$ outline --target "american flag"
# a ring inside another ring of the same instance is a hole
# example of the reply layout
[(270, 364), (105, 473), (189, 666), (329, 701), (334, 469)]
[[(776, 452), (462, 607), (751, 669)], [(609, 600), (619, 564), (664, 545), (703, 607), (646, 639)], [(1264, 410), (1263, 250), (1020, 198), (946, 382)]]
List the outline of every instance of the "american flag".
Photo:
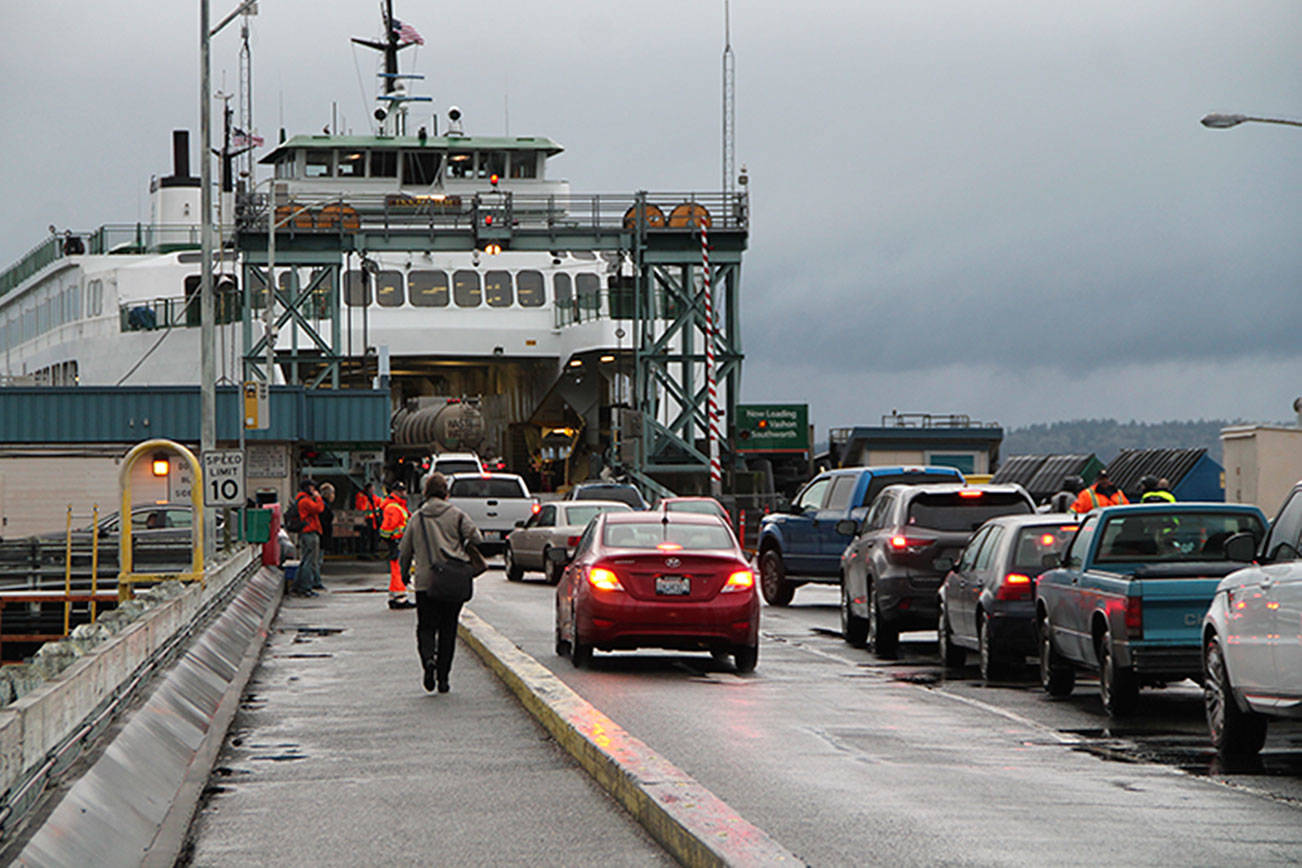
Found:
[(231, 146), (236, 148), (245, 147), (261, 147), (264, 143), (264, 139), (256, 134), (248, 134), (238, 128), (234, 128), (231, 140)]
[(420, 45), (424, 45), (425, 41), (412, 25), (404, 23), (394, 17), (391, 21), (391, 28), (398, 37), (400, 44), (409, 44), (414, 43)]

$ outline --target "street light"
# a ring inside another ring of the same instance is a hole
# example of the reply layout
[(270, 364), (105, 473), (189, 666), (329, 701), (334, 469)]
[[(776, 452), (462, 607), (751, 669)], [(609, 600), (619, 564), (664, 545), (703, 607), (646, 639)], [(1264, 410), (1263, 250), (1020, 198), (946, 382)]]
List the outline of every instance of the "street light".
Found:
[(1213, 129), (1227, 129), (1246, 122), (1267, 123), (1302, 127), (1302, 122), (1287, 119), (1255, 117), (1238, 114), (1231, 114), (1211, 113), (1200, 119), (1203, 126)]

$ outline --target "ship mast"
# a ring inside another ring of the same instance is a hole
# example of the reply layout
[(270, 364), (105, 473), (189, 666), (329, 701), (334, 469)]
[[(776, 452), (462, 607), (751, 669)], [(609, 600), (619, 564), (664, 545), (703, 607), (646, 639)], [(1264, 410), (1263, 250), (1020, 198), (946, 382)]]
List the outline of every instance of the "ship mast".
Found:
[(382, 41), (353, 37), (353, 43), (381, 52), (384, 58), (384, 70), (380, 75), (383, 85), (379, 99), (383, 104), (375, 110), (374, 115), (379, 124), (381, 135), (406, 135), (406, 102), (416, 100), (429, 102), (429, 97), (409, 97), (400, 82), (404, 78), (424, 78), (418, 75), (403, 75), (399, 74), (398, 51), (420, 43), (411, 41), (403, 41), (393, 15), (393, 0), (384, 0), (381, 8), (384, 27), (384, 36)]

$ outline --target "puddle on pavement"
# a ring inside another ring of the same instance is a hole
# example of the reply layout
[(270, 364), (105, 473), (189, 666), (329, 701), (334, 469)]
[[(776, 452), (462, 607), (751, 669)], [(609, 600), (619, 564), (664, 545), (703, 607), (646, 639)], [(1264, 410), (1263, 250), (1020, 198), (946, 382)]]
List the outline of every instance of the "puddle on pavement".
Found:
[(1239, 775), (1288, 778), (1302, 776), (1302, 753), (1295, 750), (1280, 751), (1268, 749), (1256, 757), (1230, 760), (1219, 757), (1204, 736), (1170, 732), (1149, 731), (1138, 729), (1113, 728), (1109, 729), (1067, 729), (1062, 731), (1088, 740), (1072, 748), (1076, 751), (1086, 753), (1114, 762), (1127, 763), (1153, 763), (1176, 768), (1186, 773), (1201, 776)]
[(311, 653), (304, 652), (298, 653), (277, 654), (273, 656), (279, 659), (316, 659), (331, 658), (335, 655), (331, 653)]
[(265, 746), (279, 751), (274, 753), (253, 754), (247, 758), (251, 761), (268, 761), (277, 762), (294, 761), (306, 759), (307, 755), (302, 752), (298, 744), (282, 744), (273, 746), (269, 745)]

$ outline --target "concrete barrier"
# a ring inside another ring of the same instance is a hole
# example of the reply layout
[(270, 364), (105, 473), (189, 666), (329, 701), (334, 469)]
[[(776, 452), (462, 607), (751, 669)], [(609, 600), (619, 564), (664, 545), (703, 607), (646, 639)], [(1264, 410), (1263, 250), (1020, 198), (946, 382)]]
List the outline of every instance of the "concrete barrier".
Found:
[(663, 758), (586, 701), (551, 672), (468, 609), (463, 609), (458, 633), (551, 734), (672, 856), (685, 866), (793, 866), (806, 864), (753, 824), (748, 822), (702, 785)]
[(246, 575), (255, 563), (256, 550), (246, 547), (212, 569), (203, 585), (190, 584), (177, 596), (150, 608), (112, 637), (90, 649), (46, 683), (0, 710), (0, 792), (4, 792), (5, 816), (4, 832), (8, 838), (10, 812), (19, 793), (14, 792), (44, 766), (51, 763), (51, 753), (88, 726), (91, 716), (133, 680), (142, 665), (166, 646), (178, 632), (187, 629), (210, 600), (226, 592), (233, 582)]

